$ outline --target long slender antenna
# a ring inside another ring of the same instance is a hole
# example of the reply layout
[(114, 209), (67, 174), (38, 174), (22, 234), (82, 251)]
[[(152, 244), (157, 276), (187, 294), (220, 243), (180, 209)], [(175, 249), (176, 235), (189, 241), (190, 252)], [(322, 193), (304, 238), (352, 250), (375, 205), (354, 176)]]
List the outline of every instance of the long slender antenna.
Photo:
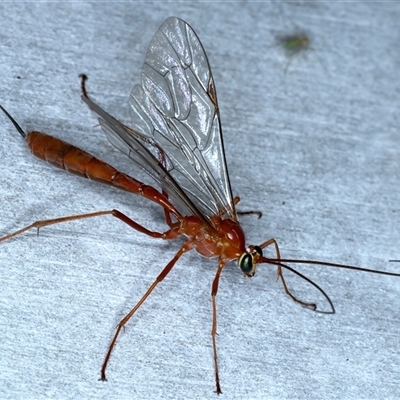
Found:
[[(383, 275), (396, 276), (400, 276), (400, 273), (389, 272), (365, 268), (357, 267), (349, 265), (310, 260), (286, 259), (272, 259), (264, 257), (259, 258), (259, 263), (264, 263), (279, 266), (286, 269), (299, 276), (306, 281), (315, 287), (319, 291), (321, 292), (328, 302), (332, 310), (330, 311), (317, 310), (316, 303), (314, 309), (311, 310), (319, 313), (330, 314), (335, 314), (335, 309), (332, 302), (329, 297), (323, 289), (309, 278), (283, 263), (304, 264), (319, 265), (324, 266), (340, 268)], [(395, 262), (400, 260), (388, 260)], [(292, 298), (294, 298), (286, 291)], [(297, 301), (301, 304), (303, 302)], [(283, 281), (283, 277), (281, 276), (281, 277)], [(285, 283), (283, 282), (285, 287)]]
[[(289, 263), (304, 264), (317, 265), (333, 267), (352, 270), (373, 273), (383, 275), (396, 276), (400, 276), (400, 273), (389, 272), (385, 271), (371, 269), (352, 266), (350, 265), (339, 264), (327, 262), (309, 260), (287, 259), (269, 259), (263, 257), (263, 261), (260, 262), (278, 264), (281, 262)], [(400, 260), (390, 260), (393, 261), (400, 261)]]
[(319, 313), (326, 314), (334, 314), (336, 313), (335, 308), (330, 298), (326, 293), (320, 286), (310, 279), (304, 275), (292, 268), (287, 265), (279, 263), (276, 264), (279, 265), (284, 268), (292, 272), (308, 282), (312, 285), (318, 290), (319, 290), (329, 303), (330, 307), (331, 307), (331, 311), (326, 311), (320, 310), (316, 308), (312, 311)]

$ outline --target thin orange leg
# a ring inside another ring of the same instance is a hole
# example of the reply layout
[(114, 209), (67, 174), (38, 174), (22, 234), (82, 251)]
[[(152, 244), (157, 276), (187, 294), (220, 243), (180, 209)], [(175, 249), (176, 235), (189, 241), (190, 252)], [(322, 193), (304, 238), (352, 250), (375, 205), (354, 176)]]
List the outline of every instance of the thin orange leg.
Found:
[(90, 213), (63, 217), (52, 219), (36, 221), (32, 224), (12, 233), (0, 238), (0, 242), (5, 241), (36, 227), (38, 236), (40, 228), (47, 226), (65, 222), (88, 218), (107, 215), (111, 215), (119, 219), (134, 229), (138, 231), (154, 238), (173, 239), (180, 235), (179, 228), (179, 224), (172, 224), (170, 229), (163, 233), (150, 231), (141, 225), (137, 223), (124, 214), (117, 210), (113, 209), (114, 210), (101, 211)]
[(211, 331), (213, 348), (214, 362), (215, 375), (216, 385), (216, 394), (222, 394), (219, 378), (218, 361), (216, 340), (217, 330), (217, 312), (216, 297), (218, 290), (219, 280), (222, 270), (226, 264), (226, 262), (220, 259), (218, 267), (212, 286), (212, 290), (211, 294), (212, 298), (212, 329)]
[(107, 381), (105, 372), (110, 358), (111, 354), (121, 330), (130, 319), (133, 315), (140, 307), (155, 288), (167, 275), (171, 270), (180, 257), (186, 252), (192, 249), (192, 245), (190, 241), (186, 241), (183, 245), (170, 262), (169, 262), (156, 279), (143, 296), (135, 306), (119, 323), (116, 331), (110, 345), (102, 366), (101, 371), (101, 376), (100, 380)]
[[(292, 294), (287, 286), (286, 282), (284, 278), (281, 265), (277, 264), (277, 271), (278, 279), (280, 278), (282, 282), (285, 292), (294, 302), (298, 303), (304, 307), (307, 308), (311, 309), (315, 311), (317, 307), (318, 306), (314, 303), (310, 303), (302, 301), (297, 298)], [(279, 247), (276, 240), (272, 238), (260, 245), (262, 249), (267, 247), (271, 245), (274, 245), (276, 254), (276, 260), (279, 262), (281, 258)]]
[[(262, 212), (258, 211), (237, 211), (237, 214), (240, 215), (250, 215), (254, 214), (258, 216), (258, 218), (259, 220), (262, 216)], [(233, 200), (233, 204), (236, 206), (240, 201), (240, 197), (236, 196)], [(220, 217), (221, 216), (223, 213), (220, 213)]]

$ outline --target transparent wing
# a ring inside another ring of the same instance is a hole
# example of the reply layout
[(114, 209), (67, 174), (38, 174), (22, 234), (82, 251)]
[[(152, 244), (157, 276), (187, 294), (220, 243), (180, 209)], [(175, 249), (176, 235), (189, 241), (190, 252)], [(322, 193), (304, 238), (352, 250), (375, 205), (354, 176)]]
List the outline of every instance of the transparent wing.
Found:
[(131, 94), (130, 100), (133, 129), (148, 138), (152, 138), (164, 151), (172, 163), (171, 174), (188, 196), (199, 208), (204, 215), (210, 217), (218, 213), (236, 220), (236, 211), (232, 199), (232, 193), (225, 158), (215, 86), (206, 54), (198, 38), (192, 28), (182, 20), (172, 17), (163, 23), (150, 42), (142, 72), (142, 84), (134, 87)]
[[(89, 100), (84, 101), (101, 116), (100, 122), (111, 143), (130, 157), (149, 173), (162, 187), (164, 191), (188, 212), (199, 214), (210, 221), (211, 216), (218, 214), (236, 220), (237, 216), (232, 196), (225, 158), (215, 86), (205, 52), (198, 38), (190, 26), (178, 18), (170, 17), (163, 23), (150, 42), (142, 72), (142, 84), (133, 88), (130, 98), (132, 129), (126, 127), (114, 119)], [(93, 106), (101, 110), (104, 114), (100, 114)]]

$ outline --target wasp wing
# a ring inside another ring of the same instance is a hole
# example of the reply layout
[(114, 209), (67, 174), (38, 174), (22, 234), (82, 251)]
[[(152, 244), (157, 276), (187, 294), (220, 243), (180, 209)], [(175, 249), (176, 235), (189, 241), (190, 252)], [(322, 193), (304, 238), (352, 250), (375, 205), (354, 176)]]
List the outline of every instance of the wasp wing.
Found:
[[(112, 144), (136, 161), (158, 181), (166, 192), (173, 197), (181, 197), (180, 202), (193, 213), (193, 205), (209, 222), (213, 215), (218, 214), (236, 220), (237, 216), (231, 190), (225, 158), (215, 86), (206, 54), (196, 34), (188, 24), (178, 18), (170, 17), (164, 22), (151, 40), (145, 59), (142, 74), (142, 84), (134, 87), (130, 97), (132, 128), (116, 129), (113, 123), (103, 117), (100, 122)], [(169, 188), (164, 176), (154, 170), (154, 166), (144, 166), (145, 157), (138, 157), (138, 152), (143, 152), (143, 148), (147, 149), (169, 174), (171, 179), (183, 190), (187, 198), (181, 195), (176, 195), (177, 187)]]
[(147, 137), (152, 137), (168, 156), (174, 166), (170, 173), (205, 215), (210, 217), (218, 213), (236, 220), (236, 211), (232, 199), (232, 193), (225, 158), (215, 86), (206, 54), (196, 34), (188, 24), (178, 18), (170, 17), (163, 23), (150, 42), (142, 72), (142, 84), (134, 87), (130, 99), (133, 129)]

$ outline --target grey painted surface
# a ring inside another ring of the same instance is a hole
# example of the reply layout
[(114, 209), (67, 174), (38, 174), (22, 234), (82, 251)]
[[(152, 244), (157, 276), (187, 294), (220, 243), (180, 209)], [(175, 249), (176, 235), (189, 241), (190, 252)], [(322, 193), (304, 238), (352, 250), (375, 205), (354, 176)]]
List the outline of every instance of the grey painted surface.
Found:
[[(147, 45), (161, 22), (170, 15), (180, 16), (194, 28), (207, 51), (217, 87), (228, 163), (234, 194), (241, 196), (240, 208), (263, 210), (264, 218), (242, 217), (249, 243), (259, 243), (273, 236), (279, 242), (283, 256), (346, 263), (373, 268), (400, 270), (399, 264), (387, 264), (387, 259), (400, 257), (399, 154), (400, 56), (398, 51), (400, 7), (398, 3), (293, 3), (289, 4), (259, 3), (152, 3), (54, 4), (2, 3), (0, 43), (1, 102), (25, 129), (46, 131), (80, 146), (139, 178), (128, 159), (112, 148), (96, 125), (96, 120), (80, 101), (79, 73), (89, 74), (88, 88), (94, 100), (129, 125), (127, 99), (133, 85), (138, 83)], [(211, 340), (211, 284), (216, 268), (215, 260), (203, 259), (195, 253), (186, 255), (133, 319), (121, 337), (109, 365), (108, 382), (98, 382), (99, 370), (117, 322), (137, 301), (180, 245), (149, 239), (108, 217), (44, 228), (38, 238), (33, 231), (0, 246), (0, 398), (215, 398)], [(262, 265), (253, 279), (245, 280), (233, 262), (223, 273), (218, 297), (220, 374), (224, 398), (399, 398), (399, 321), (400, 279), (313, 266), (297, 268), (326, 289), (337, 309), (335, 316), (318, 315), (293, 304), (276, 281), (274, 268)], [(0, 124), (1, 180), (0, 191), (2, 235), (37, 220), (116, 207), (151, 229), (163, 229), (163, 211), (138, 197), (71, 176), (33, 158), (4, 115)], [(279, 36), (304, 31), (311, 39), (310, 49), (290, 60), (276, 41)], [(312, 301), (320, 296), (304, 282), (295, 278), (288, 280), (297, 295)]]

